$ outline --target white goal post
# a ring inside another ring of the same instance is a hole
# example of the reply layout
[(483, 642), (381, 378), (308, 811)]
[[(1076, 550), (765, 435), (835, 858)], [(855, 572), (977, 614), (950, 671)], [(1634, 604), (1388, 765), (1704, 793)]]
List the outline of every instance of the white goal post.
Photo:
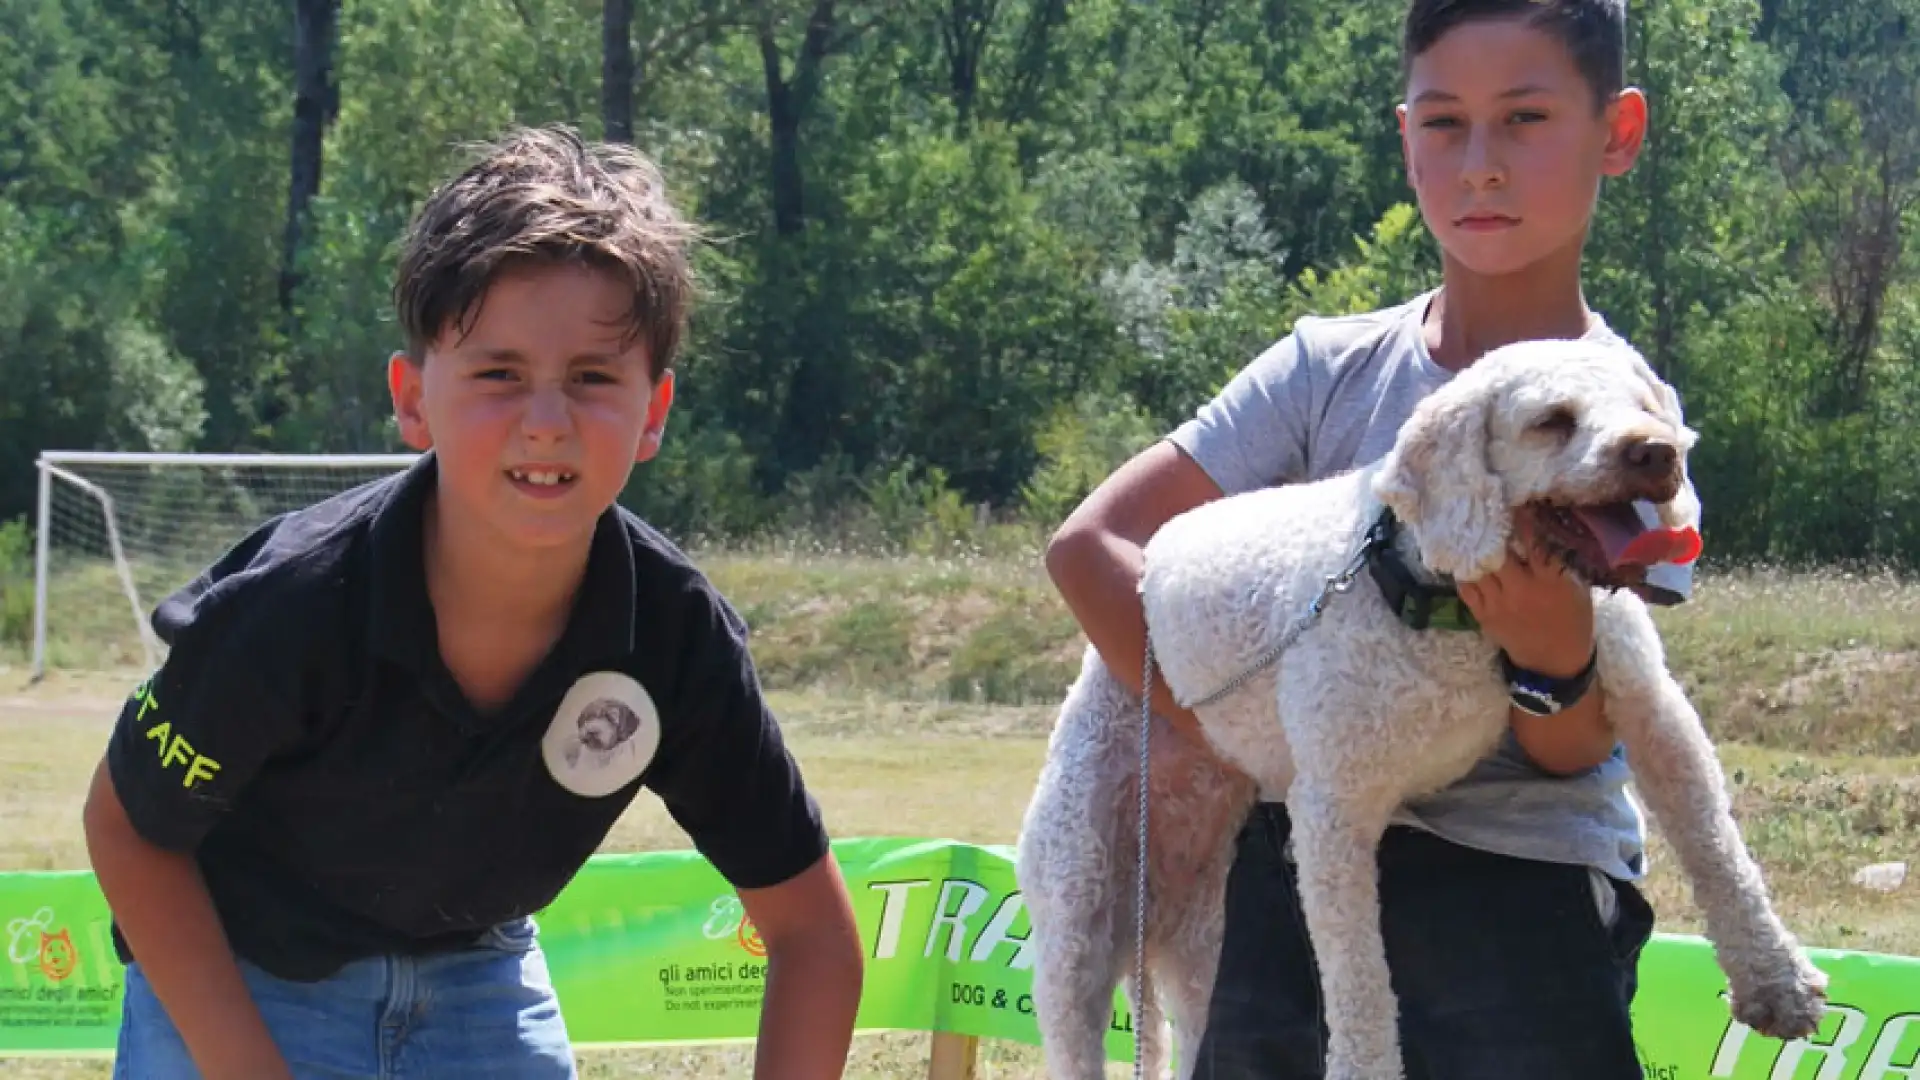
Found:
[(40, 681), (51, 664), (87, 668), (158, 665), (163, 649), (148, 621), (154, 602), (188, 581), (229, 546), (268, 519), (403, 469), (418, 459), (415, 454), (213, 454), (92, 451), (43, 451), (37, 458), (34, 603), (31, 680)]

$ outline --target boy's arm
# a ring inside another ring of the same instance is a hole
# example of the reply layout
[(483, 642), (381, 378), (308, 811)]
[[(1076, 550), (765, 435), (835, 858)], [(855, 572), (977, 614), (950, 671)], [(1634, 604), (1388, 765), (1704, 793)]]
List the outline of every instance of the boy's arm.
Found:
[(819, 809), (763, 695), (747, 644), (745, 624), (718, 594), (694, 584), (682, 596), (681, 638), (684, 648), (678, 681), (664, 715), (660, 753), (645, 780), (696, 847), (735, 889), (769, 952), (755, 1079), (837, 1077), (844, 1071), (861, 993), (864, 957), (848, 895)]
[(767, 949), (767, 970), (754, 1073), (756, 1080), (832, 1080), (843, 1074), (863, 985), (864, 955), (848, 893), (836, 860), (830, 853), (794, 878), (770, 887), (738, 890), (746, 912)]
[[(1310, 344), (1301, 325), (1261, 353), (1167, 438), (1140, 452), (1095, 489), (1057, 530), (1046, 551), (1045, 564), (1056, 589), (1107, 667), (1137, 693), (1143, 685), (1146, 633), (1138, 587), (1146, 543), (1169, 520), (1204, 503), (1228, 495), (1305, 478), (1313, 375)], [(1154, 679), (1151, 707), (1188, 738), (1200, 739), (1196, 717), (1175, 704), (1162, 679)]]
[(207, 1080), (279, 1080), (292, 1077), (249, 994), (192, 856), (156, 847), (142, 837), (129, 820), (104, 762), (95, 771), (83, 812), (84, 833), (96, 879), (153, 990)]
[(213, 1079), (288, 1076), (248, 992), (193, 855), (203, 838), (230, 809), (267, 759), (299, 735), (298, 712), (284, 704), (305, 653), (305, 641), (286, 638), (305, 623), (282, 596), (241, 595), (221, 583), (217, 567), (156, 607), (155, 627), (170, 649), (165, 662), (125, 701), (83, 807), (83, 828), (95, 876), (124, 938), (203, 1074)]
[[(1137, 589), (1147, 542), (1163, 524), (1184, 512), (1223, 495), (1220, 486), (1180, 448), (1163, 439), (1125, 463), (1087, 497), (1054, 534), (1046, 550), (1045, 565), (1053, 583), (1090, 642), (1117, 678), (1137, 692), (1143, 684), (1146, 634), (1143, 608)], [(1163, 679), (1155, 678), (1151, 706), (1185, 736), (1201, 739), (1195, 715), (1174, 703)]]

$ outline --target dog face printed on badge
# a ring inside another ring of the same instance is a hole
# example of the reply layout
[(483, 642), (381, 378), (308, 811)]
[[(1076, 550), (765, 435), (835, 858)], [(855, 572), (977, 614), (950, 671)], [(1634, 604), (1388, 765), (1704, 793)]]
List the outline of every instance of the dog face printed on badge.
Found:
[(542, 741), (543, 759), (554, 780), (569, 791), (587, 797), (602, 797), (623, 788), (637, 778), (653, 759), (659, 740), (659, 718), (653, 702), (641, 684), (622, 673), (594, 672), (579, 679), (563, 699)]
[(600, 698), (589, 702), (576, 718), (578, 741), (567, 748), (566, 753), (569, 766), (576, 766), (582, 752), (592, 752), (600, 755), (600, 763), (604, 765), (615, 751), (629, 742), (640, 726), (641, 720), (626, 704), (614, 698)]

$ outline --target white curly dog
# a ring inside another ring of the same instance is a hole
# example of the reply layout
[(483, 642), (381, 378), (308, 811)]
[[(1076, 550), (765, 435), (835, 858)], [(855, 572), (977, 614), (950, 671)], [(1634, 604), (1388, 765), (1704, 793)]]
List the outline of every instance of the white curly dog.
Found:
[[(1363, 538), (1388, 509), (1400, 525), (1390, 546), (1426, 581), (1471, 581), (1501, 566), (1514, 542), (1515, 515), (1525, 514), (1595, 594), (1597, 687), (1629, 757), (1638, 791), (1678, 856), (1730, 984), (1732, 1014), (1758, 1032), (1788, 1039), (1812, 1033), (1823, 1013), (1826, 981), (1782, 925), (1732, 818), (1719, 764), (1696, 712), (1666, 667), (1662, 642), (1645, 604), (1628, 589), (1652, 563), (1696, 555), (1698, 507), (1685, 467), (1694, 439), (1674, 394), (1631, 349), (1572, 341), (1534, 341), (1492, 351), (1423, 401), (1380, 462), (1315, 483), (1271, 488), (1206, 503), (1163, 526), (1148, 545), (1141, 589), (1158, 677), (1200, 718), (1212, 752), (1175, 739), (1158, 716), (1151, 720), (1149, 868), (1145, 954), (1152, 1001), (1140, 1004), (1134, 979), (1141, 705), (1136, 691), (1118, 683), (1091, 648), (1061, 710), (1018, 843), (1016, 871), (1031, 918), (1036, 1013), (1054, 1080), (1101, 1078), (1114, 989), (1125, 978), (1148, 1075), (1164, 1074), (1168, 1023), (1179, 1048), (1199, 1045), (1222, 937), (1222, 900), (1235, 834), (1259, 789), (1285, 795), (1306, 925), (1319, 961), (1329, 1034), (1327, 1080), (1390, 1080), (1404, 1075), (1377, 903), (1377, 844), (1399, 803), (1450, 784), (1493, 748), (1508, 720), (1509, 698), (1493, 646), (1479, 633), (1413, 629), (1398, 619), (1364, 570), (1341, 592), (1328, 582), (1356, 569)], [(1649, 530), (1632, 510), (1635, 499), (1656, 504), (1661, 522)], [(1299, 633), (1273, 664), (1259, 661), (1291, 628)], [(1326, 599), (1317, 623), (1303, 614), (1318, 595)], [(1253, 670), (1255, 674), (1216, 700), (1195, 706)], [(1692, 539), (1693, 550), (1675, 555), (1674, 538)]]

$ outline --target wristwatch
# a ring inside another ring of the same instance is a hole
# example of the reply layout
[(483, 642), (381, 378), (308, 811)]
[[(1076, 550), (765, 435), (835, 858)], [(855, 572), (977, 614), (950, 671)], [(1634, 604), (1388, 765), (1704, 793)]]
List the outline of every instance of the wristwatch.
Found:
[(1555, 678), (1517, 667), (1503, 649), (1499, 654), (1500, 665), (1508, 686), (1509, 695), (1514, 706), (1534, 716), (1549, 716), (1557, 714), (1577, 703), (1590, 688), (1595, 676), (1598, 649), (1582, 670), (1571, 678)]

